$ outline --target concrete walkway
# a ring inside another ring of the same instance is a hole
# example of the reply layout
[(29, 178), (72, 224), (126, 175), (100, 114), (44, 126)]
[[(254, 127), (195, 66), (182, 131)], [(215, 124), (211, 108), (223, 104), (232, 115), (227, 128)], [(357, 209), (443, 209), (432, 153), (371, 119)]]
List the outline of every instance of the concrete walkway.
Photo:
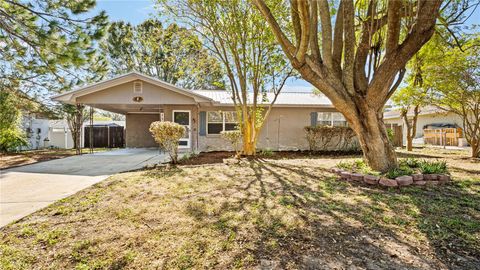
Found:
[(103, 180), (113, 174), (142, 168), (147, 165), (154, 164), (167, 160), (167, 156), (154, 149), (123, 149), (117, 150), (64, 158), (0, 171), (0, 228), (11, 222), (24, 217), (56, 201), (69, 196), (79, 191)]

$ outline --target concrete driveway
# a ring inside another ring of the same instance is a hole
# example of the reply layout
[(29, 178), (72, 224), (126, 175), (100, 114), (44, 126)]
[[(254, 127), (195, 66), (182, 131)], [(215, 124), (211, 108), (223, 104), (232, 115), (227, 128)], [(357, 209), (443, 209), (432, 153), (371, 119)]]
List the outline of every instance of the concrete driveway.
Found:
[(81, 190), (105, 179), (112, 174), (138, 169), (150, 164), (155, 164), (166, 160), (167, 156), (154, 149), (123, 149), (79, 156), (74, 156), (0, 171), (0, 228), (11, 222), (24, 217), (58, 200), (69, 196)]

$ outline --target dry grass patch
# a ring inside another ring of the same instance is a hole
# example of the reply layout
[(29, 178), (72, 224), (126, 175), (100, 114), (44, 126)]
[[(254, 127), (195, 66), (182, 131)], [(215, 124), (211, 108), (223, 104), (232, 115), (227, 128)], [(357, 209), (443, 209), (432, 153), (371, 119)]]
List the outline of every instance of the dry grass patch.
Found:
[(322, 159), (299, 159), (295, 160), (254, 160), (243, 166), (230, 165), (186, 166), (164, 170), (155, 170), (120, 174), (53, 205), (1, 230), (0, 247), (0, 269), (67, 269), (209, 269), (253, 268), (262, 265), (272, 265), (282, 269), (293, 269), (313, 267), (336, 268), (360, 267), (409, 269), (413, 268), (434, 269), (453, 267), (474, 269), (480, 262), (480, 179), (474, 175), (461, 180), (457, 179), (449, 187), (409, 188), (398, 190), (386, 190), (336, 181), (333, 175), (327, 172)]

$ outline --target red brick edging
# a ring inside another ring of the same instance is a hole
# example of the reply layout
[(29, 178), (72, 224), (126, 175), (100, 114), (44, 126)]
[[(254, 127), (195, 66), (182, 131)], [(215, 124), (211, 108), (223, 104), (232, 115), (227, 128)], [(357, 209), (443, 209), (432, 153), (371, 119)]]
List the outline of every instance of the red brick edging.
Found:
[(450, 175), (444, 174), (414, 174), (410, 176), (400, 176), (394, 179), (390, 179), (382, 176), (365, 175), (358, 173), (354, 173), (350, 172), (337, 168), (332, 168), (330, 172), (337, 174), (340, 180), (348, 181), (353, 182), (363, 182), (370, 185), (378, 185), (388, 187), (398, 187), (414, 185), (420, 186), (445, 184), (451, 181)]

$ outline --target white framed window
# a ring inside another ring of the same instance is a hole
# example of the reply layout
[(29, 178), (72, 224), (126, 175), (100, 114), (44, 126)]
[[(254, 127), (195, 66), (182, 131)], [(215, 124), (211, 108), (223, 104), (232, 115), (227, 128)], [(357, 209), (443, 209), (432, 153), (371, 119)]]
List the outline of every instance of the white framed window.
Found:
[(237, 128), (237, 121), (236, 112), (232, 111), (220, 112), (222, 111), (207, 111), (207, 134), (219, 134), (223, 131), (234, 130)]
[(332, 126), (348, 126), (347, 122), (344, 116), (339, 112), (318, 112), (317, 115), (317, 125)]

